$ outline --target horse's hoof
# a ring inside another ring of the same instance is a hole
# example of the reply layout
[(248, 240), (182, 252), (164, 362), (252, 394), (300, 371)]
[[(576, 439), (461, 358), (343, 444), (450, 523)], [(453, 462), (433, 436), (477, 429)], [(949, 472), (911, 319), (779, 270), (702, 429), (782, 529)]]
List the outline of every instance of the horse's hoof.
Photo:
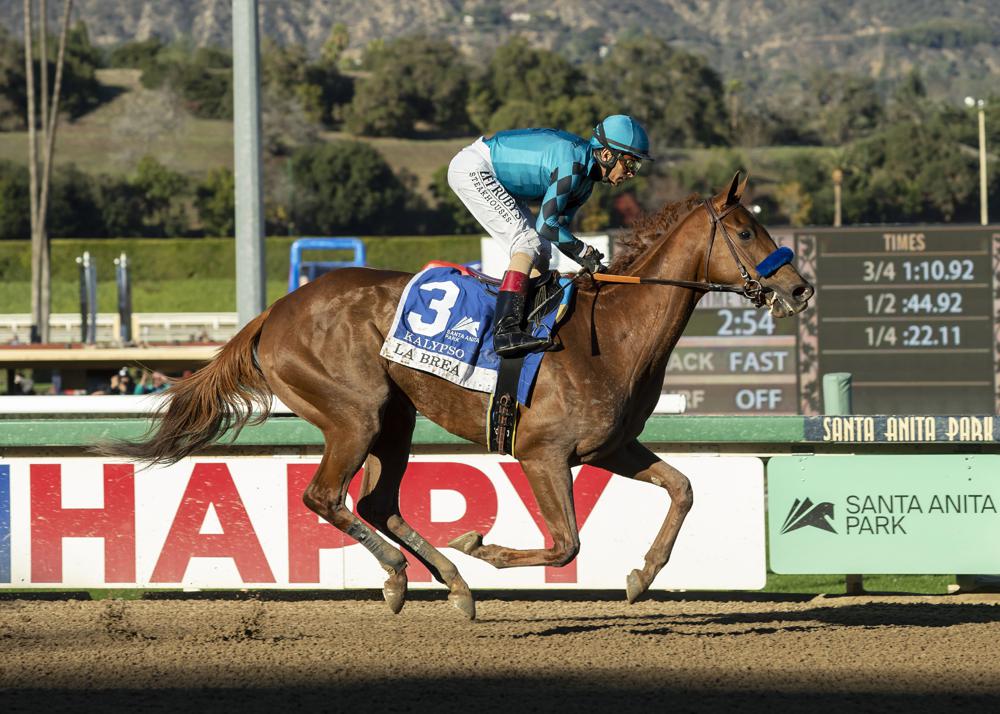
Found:
[(383, 588), (384, 599), (393, 613), (398, 614), (405, 604), (407, 589), (407, 580), (405, 571), (400, 572), (392, 575), (385, 581)]
[(470, 621), (476, 619), (476, 609), (475, 602), (470, 591), (464, 592), (454, 592), (449, 594), (448, 599), (452, 606), (453, 606), (465, 615)]
[(637, 569), (631, 572), (627, 577), (626, 586), (626, 595), (628, 603), (632, 604), (647, 590), (641, 579), (641, 572)]
[(463, 535), (456, 538), (449, 543), (449, 547), (453, 548), (468, 555), (472, 555), (475, 550), (482, 546), (483, 540), (482, 535), (474, 531), (470, 531)]

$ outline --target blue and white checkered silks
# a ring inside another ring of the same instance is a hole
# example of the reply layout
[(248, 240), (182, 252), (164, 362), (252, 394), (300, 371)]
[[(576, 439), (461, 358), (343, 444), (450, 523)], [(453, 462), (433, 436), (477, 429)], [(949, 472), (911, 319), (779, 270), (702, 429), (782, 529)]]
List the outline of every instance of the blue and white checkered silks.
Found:
[[(412, 368), (433, 374), (466, 388), (489, 393), (494, 392), (500, 360), (493, 347), (493, 334), (495, 299), (480, 281), (451, 267), (433, 267), (420, 272), (406, 286), (396, 311), (394, 322), (379, 354), (385, 358)], [(525, 358), (518, 390), (518, 401), (526, 405), (544, 353), (530, 353)], [(544, 318), (535, 333), (548, 335), (556, 318), (554, 308)]]

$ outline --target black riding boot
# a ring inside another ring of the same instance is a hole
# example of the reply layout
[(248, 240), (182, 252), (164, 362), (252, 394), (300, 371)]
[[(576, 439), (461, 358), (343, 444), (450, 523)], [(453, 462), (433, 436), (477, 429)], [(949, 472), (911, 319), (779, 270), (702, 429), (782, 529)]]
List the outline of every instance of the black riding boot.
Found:
[[(547, 338), (535, 337), (523, 330), (521, 325), (525, 315), (528, 282), (525, 278), (518, 287), (522, 290), (512, 290), (501, 288), (497, 297), (494, 331), (494, 350), (502, 357), (514, 357), (546, 347), (551, 343)], [(506, 277), (503, 285), (509, 285)]]

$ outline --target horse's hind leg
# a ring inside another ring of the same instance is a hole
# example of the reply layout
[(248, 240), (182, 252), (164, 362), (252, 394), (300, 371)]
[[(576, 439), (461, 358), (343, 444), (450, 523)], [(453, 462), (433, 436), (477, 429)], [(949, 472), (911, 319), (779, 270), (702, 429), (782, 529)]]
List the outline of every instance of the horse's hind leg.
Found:
[[(352, 478), (360, 468), (370, 448), (372, 437), (355, 424), (339, 422), (325, 432), (326, 451), (313, 479), (303, 494), (303, 501), (312, 510), (360, 543), (373, 554), (389, 575), (385, 587), (387, 592), (398, 590), (401, 582), (404, 593), (406, 584), (405, 569), (407, 562), (402, 553), (351, 512), (346, 505), (347, 490)], [(393, 610), (397, 613), (402, 606), (401, 597)], [(393, 602), (387, 595), (391, 607)]]
[[(275, 304), (259, 338), (256, 356), (271, 392), (297, 414), (321, 429), (325, 443), (324, 456), (312, 480), (303, 493), (303, 501), (309, 508), (368, 549), (390, 576), (387, 589), (392, 590), (405, 581), (406, 560), (403, 554), (357, 516), (346, 505), (349, 484), (366, 459), (382, 427), (382, 416), (394, 392), (385, 367), (385, 361), (376, 357), (383, 338), (371, 321), (373, 306), (386, 298), (374, 296), (370, 289), (351, 284), (372, 273), (345, 272), (342, 281), (326, 281), (326, 298), (320, 288), (293, 292)], [(309, 303), (326, 300), (322, 306)]]
[[(397, 395), (387, 405), (380, 434), (373, 445), (366, 461), (358, 508), (360, 515), (411, 553), (428, 568), (434, 577), (449, 588), (449, 601), (470, 619), (475, 619), (475, 603), (469, 588), (453, 563), (429, 543), (401, 518), (399, 506), (399, 488), (407, 465), (412, 435), (415, 424), (415, 409), (405, 397)], [(396, 578), (390, 577), (384, 590), (386, 600), (395, 613), (404, 605), (406, 590), (406, 571), (401, 571)]]

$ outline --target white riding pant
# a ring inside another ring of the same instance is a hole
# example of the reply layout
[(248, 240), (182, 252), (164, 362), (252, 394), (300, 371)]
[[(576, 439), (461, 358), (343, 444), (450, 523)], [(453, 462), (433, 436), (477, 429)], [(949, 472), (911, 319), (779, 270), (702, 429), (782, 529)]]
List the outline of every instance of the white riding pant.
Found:
[(540, 237), (534, 227), (534, 220), (526, 205), (509, 194), (497, 177), (491, 160), (489, 148), (481, 138), (463, 149), (451, 160), (448, 171), (448, 181), (451, 188), (486, 231), (506, 249), (509, 258), (518, 253), (529, 255), (535, 267), (542, 271), (547, 270), (551, 254), (551, 243)]

